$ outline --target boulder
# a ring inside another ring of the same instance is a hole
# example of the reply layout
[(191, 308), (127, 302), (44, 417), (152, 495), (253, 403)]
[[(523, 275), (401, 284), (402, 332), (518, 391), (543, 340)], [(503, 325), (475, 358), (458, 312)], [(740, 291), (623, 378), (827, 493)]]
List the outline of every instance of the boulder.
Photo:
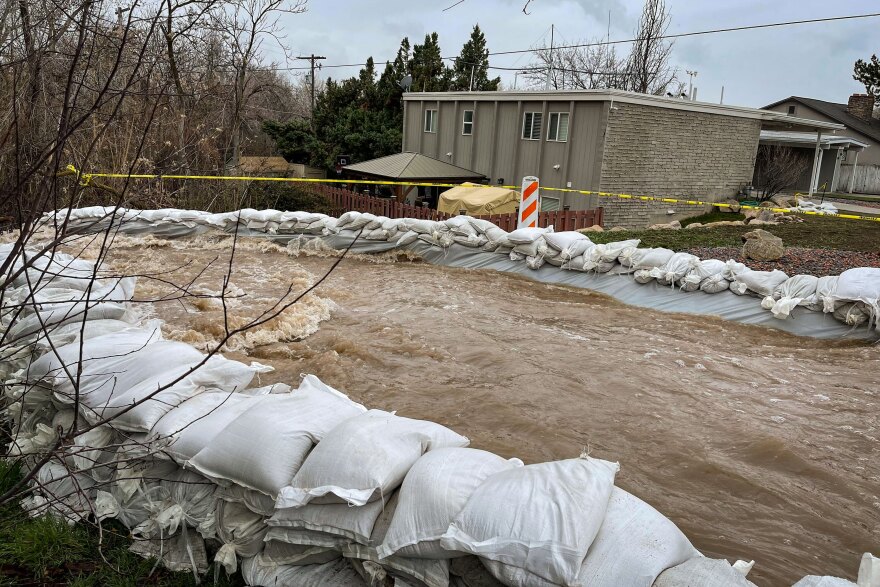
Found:
[(769, 221), (757, 219), (753, 219), (747, 223), (750, 226), (756, 225), (754, 226), (761, 225), (778, 225), (779, 223), (775, 221)]
[(799, 223), (804, 221), (802, 217), (791, 215), (783, 215), (779, 214), (776, 219), (777, 223)]
[(741, 207), (740, 203), (736, 200), (730, 199), (723, 202), (727, 206), (719, 206), (718, 209), (721, 213), (722, 212), (736, 213), (740, 211)]
[(744, 216), (747, 221), (750, 219), (757, 218), (758, 214), (763, 211), (761, 210), (753, 209), (749, 209), (742, 212)]
[(681, 224), (678, 220), (667, 223), (655, 224), (648, 227), (648, 229), (653, 230), (678, 230), (682, 228)]
[(725, 226), (742, 226), (746, 223), (740, 219), (736, 221), (722, 221), (705, 224), (704, 227), (709, 228)]
[(781, 208), (788, 208), (794, 206), (795, 197), (791, 196), (782, 194), (778, 194), (771, 197), (770, 200), (772, 202), (777, 206)]
[(623, 227), (619, 226), (616, 226), (609, 229), (609, 232), (617, 232), (626, 231), (627, 229)]
[(745, 258), (760, 261), (776, 260), (782, 257), (784, 253), (784, 247), (782, 239), (762, 229), (758, 229), (744, 233), (742, 236), (744, 242), (742, 253)]
[(686, 229), (694, 229), (699, 228), (705, 226), (701, 223), (691, 223), (684, 227)]
[(766, 208), (773, 208), (778, 206), (773, 202), (768, 200), (769, 201), (763, 201), (759, 203), (759, 207)]
[(593, 225), (591, 226), (583, 229), (582, 228), (580, 232), (603, 232), (604, 230), (602, 226), (600, 225)]

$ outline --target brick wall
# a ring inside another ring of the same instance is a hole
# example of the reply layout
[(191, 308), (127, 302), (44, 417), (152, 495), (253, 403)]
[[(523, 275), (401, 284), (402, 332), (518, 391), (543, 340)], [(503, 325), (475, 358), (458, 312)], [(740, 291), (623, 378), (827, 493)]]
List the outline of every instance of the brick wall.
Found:
[[(760, 133), (760, 120), (623, 103), (618, 102), (610, 113), (606, 132), (600, 189), (607, 192), (697, 199), (705, 201), (722, 201), (735, 195), (742, 186), (751, 182)], [(635, 227), (685, 218), (705, 212), (708, 208), (692, 206), (603, 198), (602, 204), (605, 208), (605, 226)]]

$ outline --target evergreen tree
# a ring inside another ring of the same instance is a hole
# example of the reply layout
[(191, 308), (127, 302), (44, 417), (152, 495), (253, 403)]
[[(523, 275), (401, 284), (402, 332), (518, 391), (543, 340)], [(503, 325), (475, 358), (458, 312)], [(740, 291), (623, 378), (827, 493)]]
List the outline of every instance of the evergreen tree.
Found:
[(442, 60), (438, 38), (438, 34), (434, 32), (426, 36), (423, 45), (414, 45), (411, 64), (411, 73), (413, 77), (412, 91), (439, 92), (448, 91), (451, 80), (451, 73)]
[(475, 25), (468, 41), (463, 45), (460, 55), (455, 61), (452, 73), (452, 80), (450, 89), (454, 91), (466, 91), (470, 89), (477, 91), (493, 91), (498, 89), (500, 82), (500, 76), (490, 80), (488, 76), (489, 63), (488, 56), (489, 52), (485, 37), (479, 26)]
[(880, 98), (880, 61), (878, 57), (875, 53), (868, 62), (861, 59), (857, 60), (854, 66), (854, 79), (864, 84), (867, 93), (875, 98), (875, 104)]

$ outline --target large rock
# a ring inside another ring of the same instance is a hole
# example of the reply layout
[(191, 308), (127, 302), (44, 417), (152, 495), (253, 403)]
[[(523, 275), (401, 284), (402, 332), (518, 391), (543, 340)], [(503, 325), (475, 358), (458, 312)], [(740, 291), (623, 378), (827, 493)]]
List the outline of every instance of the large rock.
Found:
[(618, 226), (616, 226), (609, 229), (609, 232), (618, 232), (625, 231), (628, 230), (624, 227)]
[(741, 207), (740, 203), (736, 200), (730, 199), (723, 202), (727, 206), (717, 206), (718, 211), (723, 212), (736, 213), (740, 211)]
[(694, 229), (699, 228), (705, 226), (701, 223), (692, 223), (685, 226), (685, 229)]
[(653, 230), (678, 230), (682, 228), (681, 224), (678, 220), (667, 223), (655, 224), (648, 227), (648, 229)]
[(777, 206), (781, 208), (788, 208), (794, 206), (795, 197), (781, 194), (778, 194), (771, 197), (770, 200)]
[(776, 260), (782, 257), (784, 253), (784, 247), (782, 239), (762, 229), (758, 229), (744, 233), (742, 236), (744, 243), (742, 252), (745, 258), (760, 261)]
[(600, 225), (593, 225), (586, 228), (582, 229), (581, 228), (581, 232), (603, 232), (604, 230), (602, 226)]

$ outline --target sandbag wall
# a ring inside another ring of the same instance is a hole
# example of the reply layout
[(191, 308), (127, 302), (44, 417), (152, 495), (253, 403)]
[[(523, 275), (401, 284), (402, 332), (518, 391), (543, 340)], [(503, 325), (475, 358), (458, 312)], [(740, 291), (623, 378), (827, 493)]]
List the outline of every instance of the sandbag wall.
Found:
[(546, 264), (577, 272), (623, 276), (640, 284), (655, 282), (680, 291), (714, 294), (725, 292), (758, 298), (754, 304), (771, 313), (774, 318), (785, 320), (800, 312), (825, 313), (870, 338), (876, 338), (880, 303), (880, 268), (854, 268), (835, 276), (788, 275), (781, 271), (753, 271), (742, 263), (712, 259), (702, 260), (693, 255), (660, 248), (639, 248), (640, 241), (634, 239), (595, 245), (585, 234), (574, 231), (555, 233), (552, 228), (519, 229), (509, 233), (487, 221), (466, 216), (458, 216), (445, 221), (384, 218), (367, 213), (349, 212), (337, 218), (315, 213), (249, 209), (219, 214), (174, 209), (143, 211), (94, 207), (59, 211), (46, 217), (48, 221), (60, 222), (66, 218), (73, 229), (98, 230), (112, 223), (123, 233), (179, 236), (213, 229), (282, 239), (360, 235), (365, 242), (384, 242), (396, 248), (407, 248), (417, 241), (442, 250), (459, 245), (475, 251), (495, 253), (523, 263), (528, 269), (537, 270)]
[[(468, 439), (441, 425), (368, 409), (309, 374), (294, 389), (284, 384), (251, 387), (268, 367), (206, 356), (187, 344), (163, 339), (157, 323), (134, 323), (127, 304), (135, 283), (104, 281), (91, 263), (56, 253), (23, 274), (23, 285), (8, 292), (2, 311), (6, 332), (20, 334), (5, 343), (3, 415), (13, 434), (5, 457), (22, 462), (26, 473), (47, 450), (58, 455), (40, 468), (22, 505), (32, 516), (51, 515), (70, 522), (115, 518), (132, 531), (134, 553), (159, 558), (171, 569), (200, 575), (209, 569), (207, 541), (216, 547), (215, 570), (240, 571), (249, 585), (343, 586), (358, 585), (563, 585), (680, 584), (675, 577), (706, 573), (727, 584), (750, 585), (729, 563), (704, 559), (675, 525), (644, 502), (613, 485), (618, 464), (587, 457), (530, 465), (470, 447)], [(47, 313), (46, 329), (21, 329), (35, 313)], [(109, 298), (84, 295), (94, 289), (106, 292)], [(644, 547), (631, 547), (633, 536), (643, 537)], [(118, 312), (101, 311), (110, 302)], [(68, 313), (55, 311), (56, 300)]]
[[(0, 313), (8, 338), (2, 350), (5, 385), (2, 412), (13, 434), (6, 454), (28, 467), (54, 446), (57, 456), (40, 468), (22, 505), (32, 515), (51, 515), (69, 522), (115, 518), (132, 531), (134, 553), (160, 558), (169, 569), (201, 575), (209, 569), (208, 551), (213, 551), (214, 572), (240, 570), (249, 585), (294, 586), (408, 585), (426, 587), (506, 585), (522, 586), (565, 585), (751, 585), (744, 577), (751, 565), (703, 558), (674, 524), (644, 502), (613, 485), (618, 464), (586, 456), (530, 465), (470, 447), (468, 439), (441, 425), (364, 407), (309, 374), (295, 388), (282, 384), (259, 387), (258, 376), (270, 368), (205, 355), (185, 343), (163, 340), (158, 322), (136, 322), (129, 310), (134, 280), (104, 277), (92, 263), (57, 254), (38, 258), (6, 294)], [(38, 313), (45, 328), (24, 327)]]

